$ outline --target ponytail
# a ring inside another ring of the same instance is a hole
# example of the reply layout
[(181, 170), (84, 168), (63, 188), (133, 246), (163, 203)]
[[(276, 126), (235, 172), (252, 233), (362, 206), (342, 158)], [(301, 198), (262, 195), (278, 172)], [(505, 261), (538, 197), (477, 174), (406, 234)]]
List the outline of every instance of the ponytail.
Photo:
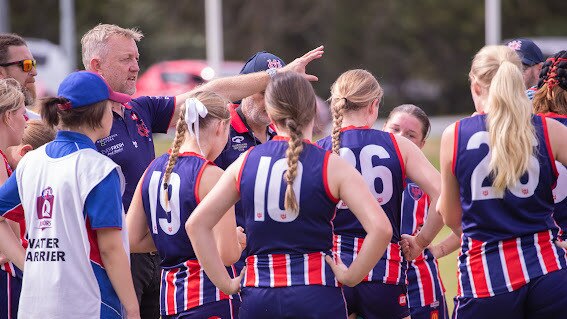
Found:
[(42, 119), (49, 125), (54, 127), (59, 125), (59, 105), (63, 105), (71, 102), (65, 98), (61, 97), (49, 97), (42, 100), (41, 105), (41, 111), (40, 111)]
[(185, 103), (181, 107), (176, 125), (176, 132), (175, 137), (172, 143), (171, 153), (168, 160), (163, 179), (162, 183), (163, 187), (163, 192), (166, 206), (166, 210), (169, 206), (169, 197), (168, 193), (169, 183), (170, 176), (177, 161), (179, 155), (179, 151), (181, 146), (185, 140), (185, 133), (187, 130), (187, 124), (185, 121)]
[(504, 59), (494, 76), (489, 87), (486, 111), (487, 115), (487, 129), (490, 137), (491, 155), (489, 166), (493, 179), (493, 187), (502, 192), (507, 188), (516, 185), (521, 176), (527, 171), (530, 158), (534, 153), (535, 132), (531, 120), (531, 105), (524, 92), (523, 76), (518, 66)]
[(285, 123), (286, 127), (289, 131), (290, 137), (288, 144), (288, 148), (286, 151), (286, 156), (288, 168), (284, 177), (287, 184), (285, 195), (285, 201), (284, 203), (285, 209), (294, 212), (299, 212), (299, 207), (293, 187), (294, 180), (297, 174), (298, 166), (299, 156), (303, 150), (303, 136), (301, 129), (293, 119), (287, 119)]

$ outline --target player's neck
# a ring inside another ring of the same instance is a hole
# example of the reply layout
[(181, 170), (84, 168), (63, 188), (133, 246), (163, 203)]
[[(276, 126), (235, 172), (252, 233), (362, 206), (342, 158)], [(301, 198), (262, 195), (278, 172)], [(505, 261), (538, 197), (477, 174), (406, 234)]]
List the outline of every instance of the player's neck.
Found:
[(195, 153), (201, 155), (207, 159), (211, 161), (215, 159), (208, 158), (211, 152), (211, 147), (210, 147), (208, 142), (201, 137), (199, 144), (197, 144), (196, 138), (192, 137), (193, 138), (187, 138), (183, 144), (181, 146), (179, 150), (180, 153), (189, 152)]
[(357, 112), (351, 112), (344, 115), (343, 116), (343, 120), (341, 126), (342, 128), (352, 126), (359, 127), (366, 126), (370, 126), (375, 123), (369, 123), (368, 117), (366, 113), (361, 112), (355, 113)]

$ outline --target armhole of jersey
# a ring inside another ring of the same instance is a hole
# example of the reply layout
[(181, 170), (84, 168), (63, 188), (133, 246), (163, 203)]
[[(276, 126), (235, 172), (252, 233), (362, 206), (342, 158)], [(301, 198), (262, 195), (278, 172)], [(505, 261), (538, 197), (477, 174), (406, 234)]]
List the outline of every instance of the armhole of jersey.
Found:
[(331, 192), (330, 189), (328, 182), (328, 163), (331, 153), (330, 151), (326, 151), (322, 170), (323, 182), (325, 190), (326, 193), (329, 199), (335, 204), (339, 202), (339, 199), (335, 198)]
[[(550, 140), (549, 141), (548, 129), (546, 119), (543, 115), (539, 115), (540, 119), (541, 118), (544, 136), (544, 140), (546, 145), (547, 153), (548, 151), (548, 156), (555, 178), (557, 178), (559, 174), (557, 169), (552, 150)], [(556, 183), (556, 181), (553, 186), (554, 188)]]
[(254, 147), (251, 147), (251, 148), (247, 150), (244, 156), (241, 167), (240, 166), (239, 172), (236, 183), (236, 188), (239, 195), (240, 197), (240, 188), (242, 173), (247, 160), (247, 158), (250, 152)]
[(400, 164), (402, 176), (403, 189), (405, 189), (407, 185), (406, 180), (406, 176), (404, 160), (402, 155), (395, 137), (392, 133), (389, 133), (391, 139), (397, 154), (398, 159)]
[(5, 212), (2, 217), (8, 220), (19, 223), (25, 223), (25, 217), (22, 204), (21, 202), (20, 204)]
[(458, 135), (460, 121), (457, 121), (456, 123), (455, 121), (454, 136), (453, 154), (452, 169), (453, 175), (456, 176), (457, 153), (458, 149), (458, 141), (459, 133)]
[(196, 202), (198, 205), (200, 203), (201, 199), (199, 195), (199, 191), (200, 183), (202, 176), (203, 173), (206, 167), (212, 163), (210, 161), (206, 161), (202, 166), (200, 169), (195, 182), (194, 194)]
[(167, 128), (166, 130), (170, 128), (168, 127), (171, 127), (172, 121), (174, 117), (175, 112), (177, 108), (176, 101), (176, 96), (174, 96), (173, 99), (173, 110), (170, 117)]

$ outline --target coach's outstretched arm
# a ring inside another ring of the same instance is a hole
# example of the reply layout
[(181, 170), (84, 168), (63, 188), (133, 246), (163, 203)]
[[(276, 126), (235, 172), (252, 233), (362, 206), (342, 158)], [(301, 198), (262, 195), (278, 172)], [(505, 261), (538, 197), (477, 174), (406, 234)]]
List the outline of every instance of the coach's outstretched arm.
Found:
[[(176, 123), (177, 114), (179, 107), (184, 103), (187, 98), (191, 96), (197, 91), (212, 91), (217, 93), (232, 101), (236, 101), (259, 92), (264, 91), (271, 77), (267, 72), (257, 72), (252, 74), (239, 75), (223, 78), (216, 79), (185, 93), (176, 96), (176, 114), (171, 122)], [(324, 53), (324, 46), (319, 46), (293, 61), (275, 72), (296, 72), (301, 74), (310, 81), (318, 81), (317, 77), (306, 72), (306, 66), (314, 60), (321, 58)]]

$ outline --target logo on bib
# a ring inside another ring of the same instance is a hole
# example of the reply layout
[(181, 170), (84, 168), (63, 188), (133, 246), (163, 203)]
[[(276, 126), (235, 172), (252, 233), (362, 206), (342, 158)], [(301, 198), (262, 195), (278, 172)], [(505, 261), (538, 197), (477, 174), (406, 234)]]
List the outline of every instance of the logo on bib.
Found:
[(54, 199), (53, 192), (51, 187), (48, 187), (42, 191), (41, 196), (37, 197), (36, 201), (36, 205), (38, 221), (38, 228), (42, 230), (51, 227), (51, 221), (53, 214), (53, 207)]

